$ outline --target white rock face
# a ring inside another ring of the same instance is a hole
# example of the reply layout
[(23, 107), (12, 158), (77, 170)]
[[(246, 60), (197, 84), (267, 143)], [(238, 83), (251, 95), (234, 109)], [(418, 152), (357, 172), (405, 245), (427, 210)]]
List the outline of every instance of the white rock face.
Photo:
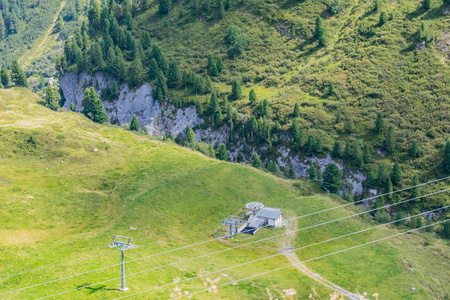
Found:
[[(109, 116), (111, 121), (120, 124), (130, 123), (133, 115), (135, 115), (141, 128), (147, 128), (150, 135), (161, 137), (171, 131), (175, 138), (179, 133), (184, 133), (186, 126), (191, 127), (202, 124), (204, 119), (198, 117), (196, 111), (195, 107), (190, 107), (184, 110), (180, 109), (176, 109), (173, 105), (169, 104), (161, 106), (159, 102), (151, 96), (153, 88), (149, 85), (145, 84), (134, 90), (130, 90), (127, 84), (124, 84), (119, 87), (119, 98), (114, 102), (103, 101), (104, 109)], [(82, 104), (85, 89), (93, 87), (99, 96), (102, 90), (113, 85), (114, 79), (98, 73), (91, 76), (85, 73), (78, 74), (68, 73), (62, 76), (61, 81), (61, 87), (66, 101), (63, 108), (69, 109), (72, 102), (75, 106), (75, 111), (79, 112), (83, 109)]]

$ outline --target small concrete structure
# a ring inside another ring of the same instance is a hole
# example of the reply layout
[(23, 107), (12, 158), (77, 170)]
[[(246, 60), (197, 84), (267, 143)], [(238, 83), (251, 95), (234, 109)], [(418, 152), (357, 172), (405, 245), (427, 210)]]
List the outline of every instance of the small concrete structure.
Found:
[(282, 216), (283, 212), (278, 209), (274, 208), (270, 208), (266, 207), (261, 210), (256, 216), (256, 218), (261, 219), (265, 221), (265, 225), (269, 227), (281, 227), (282, 225)]
[[(259, 207), (247, 207), (250, 211), (247, 213), (248, 219), (245, 225), (240, 228), (238, 232), (246, 234), (254, 235), (259, 228), (266, 227), (280, 227), (284, 224), (282, 218), (283, 212), (276, 208), (264, 207), (262, 203)], [(253, 202), (248, 204), (253, 204)]]

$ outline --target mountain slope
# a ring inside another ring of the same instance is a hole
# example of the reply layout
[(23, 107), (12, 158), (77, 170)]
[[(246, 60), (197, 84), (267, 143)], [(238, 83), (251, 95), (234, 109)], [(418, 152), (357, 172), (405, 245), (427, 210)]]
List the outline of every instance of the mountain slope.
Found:
[[(66, 261), (27, 273), (0, 280), (0, 297), (8, 299), (27, 299), (36, 298), (118, 277), (119, 269), (115, 267), (8, 294), (3, 293), (82, 272), (118, 263), (120, 254), (105, 247), (111, 242), (111, 233), (134, 237), (139, 248), (126, 252), (126, 261), (211, 239), (223, 218), (239, 211), (246, 202), (257, 201), (284, 209), (287, 218), (336, 206), (342, 200), (319, 192), (318, 186), (302, 180), (293, 181), (281, 179), (250, 167), (213, 160), (189, 149), (170, 143), (162, 142), (112, 126), (101, 126), (74, 112), (53, 112), (39, 104), (40, 99), (25, 89), (0, 90), (0, 185), (2, 217), (0, 223), (2, 257), (0, 264), (2, 276), (9, 276), (71, 257), (75, 261)], [(448, 294), (448, 243), (428, 233), (420, 232), (309, 263), (308, 267), (330, 281), (352, 292), (366, 291), (371, 295), (376, 292), (391, 299), (445, 298)], [(204, 271), (212, 271), (276, 253), (282, 245), (282, 239), (275, 239), (138, 275), (130, 274), (281, 233), (282, 230), (260, 230), (255, 237), (239, 235), (235, 240), (217, 241), (127, 264), (127, 284), (131, 293), (172, 282), (177, 277), (183, 279), (195, 276)], [(306, 296), (315, 288), (319, 294), (326, 295), (331, 292), (293, 268), (219, 289), (221, 298), (258, 299), (268, 297), (266, 287), (273, 294), (281, 297), (284, 289), (295, 289), (300, 298)], [(294, 246), (302, 246), (372, 226), (374, 222), (369, 217), (344, 220), (298, 233)], [(400, 228), (382, 228), (303, 250), (296, 254), (304, 260), (399, 232)], [(117, 280), (58, 296), (59, 299), (109, 299), (124, 295), (114, 290), (120, 285)], [(269, 260), (225, 271), (234, 280), (289, 264), (288, 260), (281, 255)], [(348, 215), (358, 208), (335, 210), (299, 220), (299, 228)], [(171, 287), (140, 295), (148, 299), (170, 297)], [(193, 291), (204, 288), (203, 281), (194, 280), (178, 286), (184, 291)], [(213, 298), (217, 295), (201, 294), (194, 299)], [(230, 280), (220, 275), (221, 283)], [(417, 290), (411, 291), (412, 284)]]

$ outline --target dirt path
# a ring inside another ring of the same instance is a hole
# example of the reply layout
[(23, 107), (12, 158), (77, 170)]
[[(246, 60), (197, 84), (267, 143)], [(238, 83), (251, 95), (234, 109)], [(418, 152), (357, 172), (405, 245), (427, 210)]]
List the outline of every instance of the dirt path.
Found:
[(61, 4), (60, 8), (54, 18), (53, 22), (47, 31), (45, 35), (41, 41), (35, 46), (34, 46), (29, 50), (19, 59), (19, 63), (22, 67), (26, 67), (30, 63), (36, 58), (40, 55), (44, 53), (44, 46), (48, 38), (53, 31), (54, 28), (61, 12), (66, 4), (67, 0), (66, 0), (61, 3)]
[(284, 254), (295, 267), (304, 274), (312, 279), (352, 300), (359, 300), (361, 299), (358, 294), (352, 293), (339, 286), (338, 286), (323, 278), (318, 274), (315, 273), (303, 264), (298, 258), (295, 252), (293, 251), (294, 247), (293, 243), (296, 236), (296, 232), (294, 232), (298, 227), (297, 219), (286, 223), (286, 234), (283, 240), (282, 245), (280, 252)]

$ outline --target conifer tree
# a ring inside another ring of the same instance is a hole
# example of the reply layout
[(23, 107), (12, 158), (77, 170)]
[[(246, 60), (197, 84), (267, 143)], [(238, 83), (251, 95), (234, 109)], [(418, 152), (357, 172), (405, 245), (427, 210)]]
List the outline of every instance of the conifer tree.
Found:
[(157, 61), (153, 58), (150, 60), (150, 64), (148, 74), (150, 80), (152, 80), (156, 79), (157, 75), (159, 72), (159, 67)]
[(309, 135), (308, 140), (306, 146), (306, 150), (305, 148), (306, 155), (310, 156), (314, 153), (315, 143), (314, 137), (313, 135)]
[(141, 38), (140, 43), (143, 49), (146, 50), (150, 48), (152, 41), (150, 35), (148, 31), (143, 31), (141, 35)]
[(219, 110), (217, 114), (217, 118), (216, 116), (215, 121), (217, 127), (221, 127), (223, 124), (224, 119), (222, 113), (220, 109)]
[(416, 142), (414, 141), (412, 144), (410, 149), (409, 150), (409, 156), (413, 158), (417, 158), (419, 153), (418, 151), (418, 147)]
[(419, 186), (418, 185), (420, 184), (419, 177), (416, 173), (413, 177), (411, 185), (414, 186), (416, 186), (411, 189), (411, 197), (409, 198), (416, 198), (421, 196), (421, 191)]
[(395, 163), (392, 170), (391, 177), (390, 175), (393, 184), (396, 185), (400, 184), (402, 180), (402, 175), (399, 164), (397, 163)]
[(215, 116), (219, 111), (219, 104), (217, 96), (215, 92), (214, 91), (211, 95), (210, 101), (209, 104), (209, 114), (213, 116)]
[(256, 94), (253, 88), (252, 88), (249, 93), (249, 101), (252, 103), (256, 102), (257, 99)]
[(130, 67), (128, 75), (128, 84), (131, 89), (133, 89), (143, 84), (143, 69), (141, 61), (139, 57), (137, 57), (133, 62)]
[(314, 164), (312, 165), (311, 166), (308, 171), (310, 179), (311, 180), (315, 180), (317, 176), (316, 169), (314, 165)]
[(376, 182), (375, 176), (373, 170), (370, 170), (368, 174), (367, 178), (365, 182), (365, 186), (368, 187), (372, 187)]
[(190, 128), (187, 127), (186, 130), (186, 135), (188, 146), (192, 148), (194, 147), (196, 143), (195, 142), (195, 135), (194, 131)]
[(133, 115), (130, 125), (130, 130), (135, 131), (139, 131), (139, 121), (138, 123), (137, 119), (135, 115)]
[(443, 170), (445, 172), (443, 173), (450, 174), (450, 140), (447, 140), (444, 150), (443, 166)]
[(381, 187), (386, 182), (387, 178), (386, 173), (386, 169), (384, 164), (380, 164), (378, 168), (377, 175), (377, 181), (379, 186)]
[(235, 78), (232, 85), (231, 100), (237, 100), (241, 97), (242, 91), (240, 81), (236, 78)]
[(0, 43), (6, 36), (6, 28), (3, 16), (3, 13), (0, 9)]
[(70, 110), (73, 111), (75, 111), (75, 106), (73, 102), (72, 102), (70, 106)]
[(212, 158), (216, 158), (216, 152), (212, 145), (210, 143), (209, 146), (209, 152)]
[(170, 63), (167, 78), (167, 84), (169, 88), (173, 88), (177, 87), (180, 83), (181, 78), (181, 74), (177, 63), (175, 60)]
[(216, 60), (216, 64), (217, 70), (220, 74), (224, 69), (225, 67), (222, 59), (219, 55)]
[(294, 179), (298, 178), (297, 177), (294, 166), (292, 162), (293, 161), (290, 161), (289, 166), (289, 170), (288, 172), (289, 178)]
[(331, 193), (337, 193), (341, 184), (342, 173), (337, 165), (333, 163), (330, 163), (326, 165), (325, 170), (323, 174), (323, 187)]
[(296, 145), (299, 141), (300, 135), (300, 128), (297, 119), (294, 119), (292, 124), (291, 131), (292, 137), (293, 135), (294, 142)]
[(54, 111), (58, 110), (59, 106), (55, 93), (53, 89), (49, 84), (46, 89), (46, 93), (44, 99), (47, 107)]
[(386, 184), (387, 193), (389, 193), (388, 198), (390, 199), (392, 198), (393, 186), (391, 178), (388, 178)]
[(13, 60), (11, 66), (11, 79), (14, 83), (17, 86), (28, 87), (27, 79), (22, 69), (18, 63), (17, 60)]
[(323, 151), (323, 144), (322, 140), (320, 136), (318, 136), (315, 142), (314, 148), (315, 152), (320, 153)]
[(294, 112), (293, 113), (295, 118), (299, 117), (300, 115), (300, 109), (298, 103), (295, 103), (294, 110)]
[(170, 12), (172, 8), (172, 4), (171, 0), (159, 0), (159, 13), (165, 15), (163, 14), (168, 14)]
[(422, 6), (423, 4), (423, 8), (426, 10), (432, 9), (431, 8), (431, 0), (424, 0)]
[(391, 125), (388, 129), (386, 137), (384, 141), (384, 145), (387, 152), (391, 153), (394, 152), (395, 148), (395, 136), (394, 129)]
[(372, 158), (371, 148), (369, 144), (365, 143), (364, 145), (363, 152), (363, 157), (364, 163), (368, 163), (372, 162), (373, 159)]
[[(162, 71), (160, 69), (159, 71), (156, 78), (156, 86), (158, 98), (158, 100), (162, 101), (167, 95), (167, 80)], [(158, 92), (160, 93), (158, 96)]]
[(329, 88), (328, 93), (331, 97), (332, 96), (336, 94), (335, 87), (335, 85), (334, 84), (330, 82), (329, 84)]
[(385, 24), (386, 22), (387, 24), (388, 18), (388, 17), (386, 13), (387, 12), (381, 12), (379, 20), (379, 26), (381, 26)]
[(226, 161), (228, 160), (228, 154), (226, 148), (224, 144), (221, 144), (219, 148), (218, 159)]
[(345, 127), (346, 132), (351, 133), (353, 133), (355, 129), (355, 127), (354, 122), (352, 118), (348, 118), (346, 122)]
[(271, 173), (276, 172), (276, 165), (274, 161), (271, 160), (270, 159), (267, 167), (268, 171), (273, 172)]
[(380, 112), (377, 114), (377, 118), (375, 124), (375, 133), (379, 134), (383, 134), (385, 130), (385, 125), (383, 117), (381, 113)]
[(99, 43), (95, 43), (91, 48), (91, 63), (93, 68), (93, 72), (99, 71), (103, 69), (104, 67), (103, 55), (101, 47), (100, 47)]
[(319, 16), (318, 15), (316, 19), (315, 32), (315, 37), (318, 39), (320, 47), (321, 46), (325, 46), (326, 44), (325, 33), (325, 29), (324, 27), (322, 18)]
[(252, 166), (256, 168), (261, 168), (262, 164), (259, 156), (255, 151), (252, 156)]
[(108, 118), (107, 114), (103, 111), (103, 104), (102, 102), (93, 88), (87, 90), (86, 88), (84, 96), (82, 100), (82, 104), (83, 108), (82, 113), (95, 122), (102, 124), (108, 122)]
[(337, 113), (336, 119), (336, 123), (340, 123), (342, 119), (341, 112), (340, 108)]
[(4, 87), (5, 88), (9, 87), (9, 82), (10, 80), (8, 72), (4, 67), (1, 71), (1, 75), (0, 73), (1, 78), (1, 82)]
[(223, 18), (225, 15), (225, 11), (224, 7), (223, 2), (222, 0), (217, 0), (218, 17), (219, 19), (223, 19)]

